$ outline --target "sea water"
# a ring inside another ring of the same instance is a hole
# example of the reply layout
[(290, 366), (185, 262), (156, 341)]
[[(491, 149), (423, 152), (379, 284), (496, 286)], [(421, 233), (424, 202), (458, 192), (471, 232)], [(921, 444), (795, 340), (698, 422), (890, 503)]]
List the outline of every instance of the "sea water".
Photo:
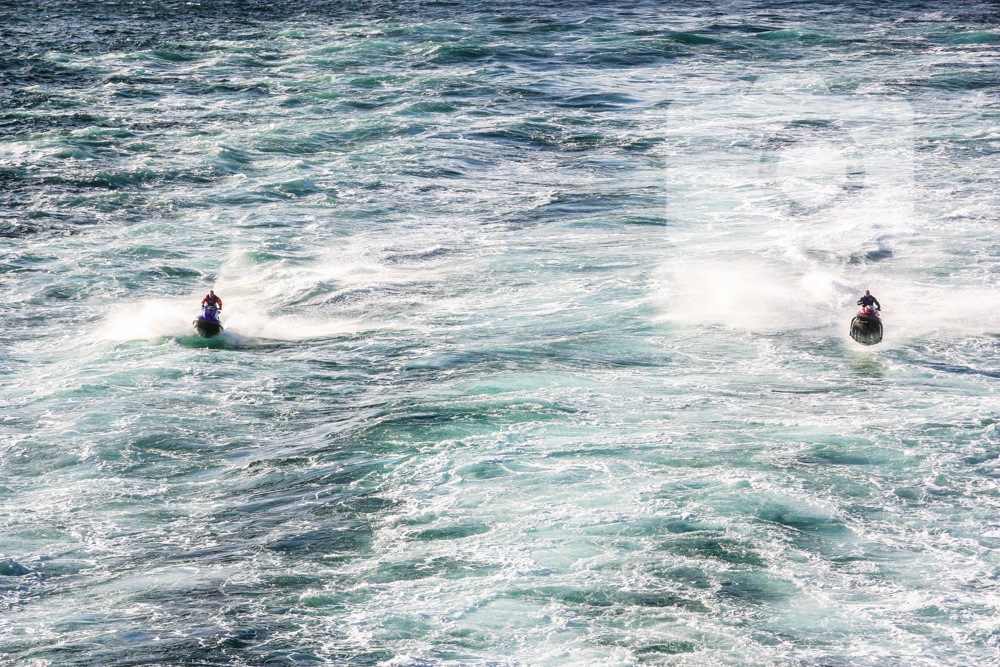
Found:
[[(0, 11), (0, 663), (15, 665), (990, 665), (1000, 656), (1000, 297), (998, 12), (993, 3), (761, 2), (135, 2), (6, 4)], [(864, 348), (847, 336), (857, 298), (868, 288), (882, 303), (885, 342)], [(209, 287), (223, 298), (223, 336), (202, 340), (191, 326)]]

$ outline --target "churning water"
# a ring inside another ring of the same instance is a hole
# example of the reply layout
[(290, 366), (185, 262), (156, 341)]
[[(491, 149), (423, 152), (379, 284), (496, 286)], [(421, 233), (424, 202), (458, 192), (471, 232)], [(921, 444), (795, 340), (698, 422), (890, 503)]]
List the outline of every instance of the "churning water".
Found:
[[(0, 663), (16, 665), (982, 665), (1000, 653), (1000, 235), (999, 14), (992, 3), (754, 2), (188, 2), (7, 3), (0, 13)], [(866, 349), (846, 335), (857, 297), (868, 288), (883, 304), (885, 343)], [(209, 287), (224, 299), (224, 336), (201, 340), (190, 325)]]

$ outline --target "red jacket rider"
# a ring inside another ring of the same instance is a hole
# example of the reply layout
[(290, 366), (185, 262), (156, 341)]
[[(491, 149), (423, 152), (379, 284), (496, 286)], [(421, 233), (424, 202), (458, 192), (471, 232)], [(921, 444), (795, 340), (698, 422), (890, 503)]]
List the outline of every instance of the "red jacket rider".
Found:
[(223, 309), (222, 308), (222, 302), (220, 298), (216, 296), (213, 290), (210, 290), (209, 294), (205, 296), (201, 303), (202, 307), (207, 306), (213, 307), (219, 310)]

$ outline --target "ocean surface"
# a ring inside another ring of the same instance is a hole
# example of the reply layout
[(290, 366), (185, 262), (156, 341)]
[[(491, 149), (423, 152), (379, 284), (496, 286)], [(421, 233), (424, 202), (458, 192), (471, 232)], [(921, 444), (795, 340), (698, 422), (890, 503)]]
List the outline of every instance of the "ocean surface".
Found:
[[(884, 667), (997, 664), (1000, 639), (1000, 8), (989, 2), (383, 2), (95, 1), (3, 3), (0, 29), (0, 665), (485, 666), (639, 665)], [(885, 342), (868, 348), (848, 338), (848, 325), (866, 288), (882, 303)], [(223, 298), (224, 335), (203, 340), (191, 325), (209, 288)]]

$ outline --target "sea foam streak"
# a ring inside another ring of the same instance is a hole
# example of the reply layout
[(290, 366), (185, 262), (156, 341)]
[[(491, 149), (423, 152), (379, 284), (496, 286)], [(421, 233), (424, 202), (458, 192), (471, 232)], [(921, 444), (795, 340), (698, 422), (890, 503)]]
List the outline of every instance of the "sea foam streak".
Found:
[[(301, 316), (271, 316), (253, 301), (236, 299), (225, 305), (222, 317), (224, 328), (223, 336), (236, 341), (247, 338), (294, 341), (320, 338), (357, 332), (361, 326), (357, 321), (332, 321), (316, 320)], [(113, 313), (104, 324), (101, 336), (104, 340), (122, 341), (174, 337), (197, 336), (192, 323), (199, 309), (191, 307), (198, 302), (196, 297), (186, 300), (158, 300), (150, 301)]]

